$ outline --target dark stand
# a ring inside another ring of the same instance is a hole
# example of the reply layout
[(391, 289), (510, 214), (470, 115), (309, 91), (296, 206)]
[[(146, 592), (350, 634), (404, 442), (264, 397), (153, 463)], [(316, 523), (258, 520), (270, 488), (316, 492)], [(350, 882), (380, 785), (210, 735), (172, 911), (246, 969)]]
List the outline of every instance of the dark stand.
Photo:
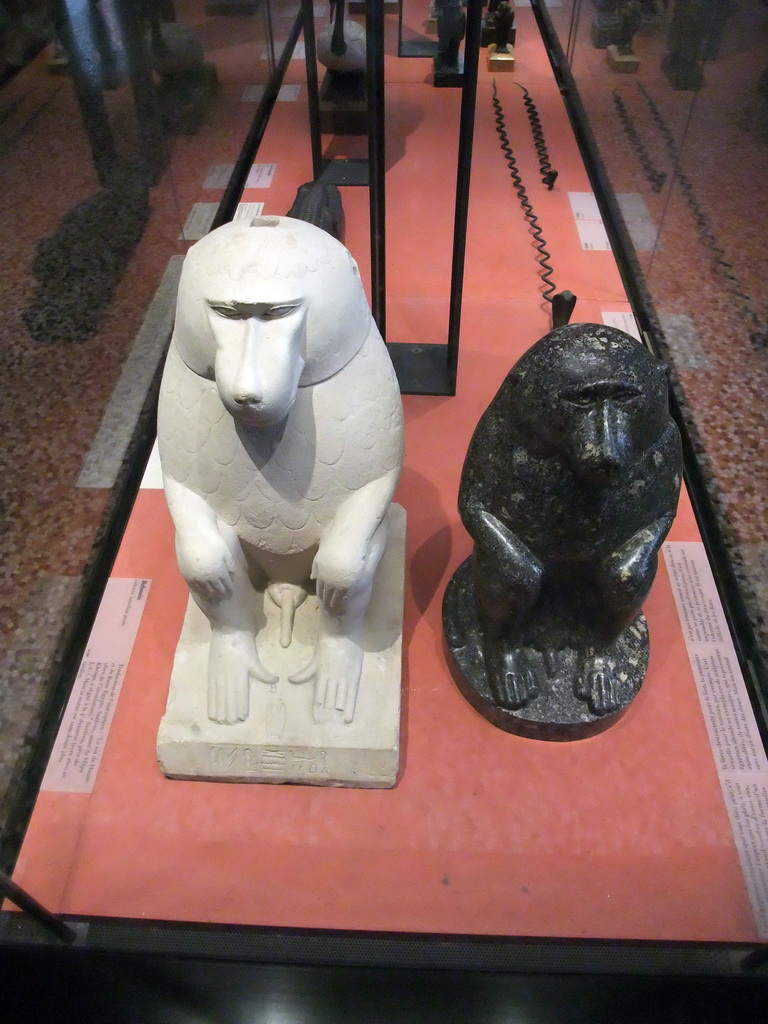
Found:
[[(365, 70), (340, 70), (330, 66), (324, 76), (319, 96), (321, 132), (329, 134), (365, 135), (368, 130), (368, 114)], [(334, 24), (331, 45), (331, 53), (343, 58), (347, 47), (344, 37), (345, 0), (338, 0), (334, 13)]]
[(448, 339), (447, 345), (435, 344), (411, 345), (393, 343), (388, 346), (402, 392), (408, 394), (455, 395), (458, 359), (468, 208), (479, 56), (480, 24), (482, 12), (482, 0), (468, 0), (466, 34), (464, 51), (465, 69), (459, 128), (459, 141)]

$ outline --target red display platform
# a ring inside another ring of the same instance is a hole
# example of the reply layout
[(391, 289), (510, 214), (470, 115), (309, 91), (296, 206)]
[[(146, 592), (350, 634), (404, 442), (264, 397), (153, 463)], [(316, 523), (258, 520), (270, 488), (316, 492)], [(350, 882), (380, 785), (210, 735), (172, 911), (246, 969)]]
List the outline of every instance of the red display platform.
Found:
[[(52, 909), (62, 913), (337, 929), (658, 939), (753, 941), (756, 935), (671, 592), (663, 566), (646, 607), (652, 642), (650, 671), (640, 694), (622, 721), (601, 736), (568, 744), (548, 744), (508, 735), (492, 727), (461, 698), (447, 670), (441, 640), (440, 603), (446, 579), (471, 547), (453, 508), (460, 466), (454, 454), (463, 451), (478, 394), (448, 400), (406, 399), (409, 455), (397, 498), (409, 511), (405, 638), (403, 766), (396, 789), (386, 792), (181, 782), (164, 779), (155, 762), (155, 738), (188, 595), (174, 563), (172, 530), (162, 491), (141, 491), (113, 575), (152, 578), (151, 590), (93, 793), (41, 792), (16, 871), (16, 880)], [(468, 379), (491, 381), (485, 353), (466, 352), (462, 370)], [(697, 539), (688, 504), (684, 499), (671, 539)]]
[[(651, 635), (650, 671), (638, 697), (621, 722), (601, 735), (574, 743), (544, 743), (509, 735), (493, 727), (461, 697), (449, 673), (443, 648), (440, 607), (446, 581), (472, 547), (455, 510), (462, 459), (477, 420), (515, 359), (549, 328), (531, 243), (494, 131), (490, 78), (481, 70), (471, 199), (458, 392), (455, 398), (405, 397), (407, 459), (396, 499), (408, 512), (401, 774), (393, 791), (375, 791), (169, 781), (156, 767), (155, 740), (188, 594), (175, 566), (171, 525), (161, 491), (140, 492), (112, 575), (149, 578), (152, 586), (92, 794), (40, 792), (14, 878), (55, 913), (306, 928), (479, 935), (755, 942), (757, 935), (673, 599), (663, 564), (645, 608)], [(449, 129), (457, 99), (426, 86), (427, 64), (388, 58), (388, 229), (389, 341), (435, 341), (449, 289), (450, 230), (438, 208), (449, 208), (455, 173), (455, 136)], [(557, 284), (580, 295), (573, 320), (602, 320), (603, 313), (629, 311), (612, 254), (583, 251), (566, 192), (590, 189), (530, 12), (519, 10), (516, 78), (535, 94), (559, 179), (552, 193), (537, 184), (537, 166), (520, 95), (506, 75), (503, 94), (511, 137), (520, 140), (520, 166), (554, 257)], [(265, 200), (265, 213), (284, 212), (304, 169), (285, 175), (282, 144), (296, 129), (297, 106), (278, 106), (258, 158), (279, 163), (273, 192), (242, 197)], [(365, 268), (365, 189), (343, 194), (349, 227), (346, 241)], [(686, 495), (669, 539), (700, 540)]]

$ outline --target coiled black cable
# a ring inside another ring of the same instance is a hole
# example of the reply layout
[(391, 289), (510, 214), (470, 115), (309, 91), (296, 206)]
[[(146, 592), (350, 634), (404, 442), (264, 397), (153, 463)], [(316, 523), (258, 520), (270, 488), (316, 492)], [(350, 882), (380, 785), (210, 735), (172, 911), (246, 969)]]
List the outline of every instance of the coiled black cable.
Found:
[(714, 267), (723, 281), (725, 289), (736, 301), (743, 315), (752, 322), (753, 329), (750, 333), (750, 340), (754, 348), (762, 348), (768, 346), (768, 327), (759, 314), (751, 297), (745, 292), (743, 284), (735, 272), (732, 263), (726, 259), (726, 253), (714, 233), (706, 213), (699, 202), (691, 182), (680, 166), (680, 150), (656, 103), (642, 84), (638, 83), (638, 87), (665, 142), (670, 158), (673, 163), (680, 187), (695, 224), (700, 241), (711, 252)]
[(552, 168), (550, 161), (542, 127), (537, 108), (527, 88), (517, 81), (513, 83), (523, 91), (524, 102), (539, 162), (542, 183), (551, 191), (558, 176), (558, 172)]
[(493, 103), (495, 114), (496, 128), (500, 141), (524, 215), (529, 224), (531, 232), (534, 237), (534, 245), (538, 252), (536, 259), (540, 266), (540, 275), (545, 285), (542, 298), (551, 303), (553, 294), (557, 291), (552, 277), (554, 270), (550, 262), (552, 256), (547, 250), (542, 231), (523, 184), (506, 130), (503, 109), (498, 96), (495, 79), (493, 85)]
[(662, 190), (667, 177), (666, 172), (658, 170), (654, 167), (646, 148), (641, 139), (636, 127), (618, 90), (613, 90), (613, 99), (618, 118), (627, 137), (638, 158), (653, 192), (658, 193)]

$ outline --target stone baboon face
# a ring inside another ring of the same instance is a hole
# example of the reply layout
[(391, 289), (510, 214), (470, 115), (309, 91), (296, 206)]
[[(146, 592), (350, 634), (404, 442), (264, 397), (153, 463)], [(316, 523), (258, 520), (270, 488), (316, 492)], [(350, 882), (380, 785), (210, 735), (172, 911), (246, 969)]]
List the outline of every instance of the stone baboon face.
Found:
[(191, 248), (182, 271), (173, 341), (182, 359), (193, 372), (215, 381), (226, 409), (242, 422), (255, 426), (275, 425), (287, 415), (296, 398), (297, 388), (320, 382), (337, 372), (356, 354), (370, 330), (371, 316), (357, 267), (347, 249), (331, 235), (312, 225), (290, 217), (259, 217), (250, 224), (239, 221), (219, 227)]
[(215, 344), (214, 377), (222, 402), (233, 417), (251, 426), (270, 426), (280, 422), (286, 417), (296, 398), (299, 381), (305, 365), (307, 296), (294, 282), (260, 282), (258, 286), (236, 290), (235, 297), (228, 294), (207, 297), (208, 319)]
[(533, 449), (560, 452), (577, 478), (598, 487), (608, 485), (629, 464), (656, 441), (669, 422), (666, 371), (639, 343), (619, 330), (578, 323), (552, 332), (526, 353), (510, 374), (512, 414), (521, 425)]

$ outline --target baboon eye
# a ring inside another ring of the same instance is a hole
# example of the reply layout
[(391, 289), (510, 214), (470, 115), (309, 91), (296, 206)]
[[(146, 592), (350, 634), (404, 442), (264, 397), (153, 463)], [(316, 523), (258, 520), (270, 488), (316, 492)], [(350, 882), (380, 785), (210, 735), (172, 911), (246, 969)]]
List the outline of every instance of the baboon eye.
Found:
[(640, 395), (640, 390), (632, 385), (624, 385), (600, 384), (578, 391), (566, 392), (561, 396), (564, 401), (579, 408), (588, 408), (608, 401), (619, 404), (627, 403)]
[(573, 393), (564, 395), (563, 397), (565, 401), (579, 408), (587, 408), (594, 404), (594, 396), (590, 394), (585, 394)]
[(288, 316), (298, 308), (301, 303), (298, 302), (294, 303), (288, 303), (271, 306), (266, 308), (261, 317), (266, 320), (272, 320), (282, 318)]
[(270, 304), (264, 303), (249, 303), (237, 301), (225, 301), (207, 300), (207, 305), (218, 315), (228, 319), (239, 320), (247, 320), (254, 317), (260, 320), (267, 321), (275, 320), (288, 316), (301, 306), (301, 300), (283, 303)]
[(246, 315), (237, 307), (231, 304), (215, 302), (209, 300), (207, 304), (214, 312), (223, 317), (231, 319), (243, 319)]

